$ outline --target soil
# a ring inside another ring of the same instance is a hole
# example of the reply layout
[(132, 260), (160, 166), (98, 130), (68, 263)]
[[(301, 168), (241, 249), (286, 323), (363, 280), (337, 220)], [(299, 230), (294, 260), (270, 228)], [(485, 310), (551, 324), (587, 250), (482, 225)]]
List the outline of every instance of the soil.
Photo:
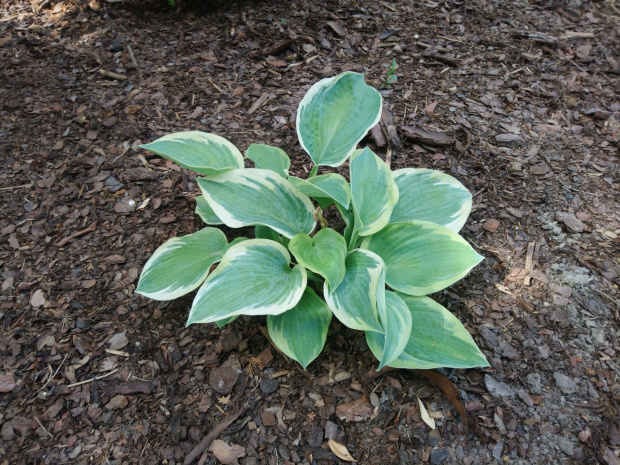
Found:
[[(93, 0), (3, 1), (0, 7), (0, 365), (0, 464), (125, 464), (142, 463), (339, 464), (327, 439), (345, 446), (357, 463), (512, 464), (620, 463), (619, 261), (620, 11), (614, 2), (501, 1), (311, 0), (199, 3)], [(296, 139), (295, 118), (297, 103), (314, 82), (348, 69), (364, 73), (369, 84), (382, 89), (385, 111), (381, 127), (364, 141), (393, 167), (425, 167), (443, 170), (461, 180), (474, 194), (473, 213), (461, 234), (487, 259), (458, 284), (435, 296), (465, 324), (490, 361), (491, 369), (443, 371), (457, 387), (467, 414), (466, 422), (438, 386), (419, 373), (403, 370), (379, 373), (362, 334), (333, 323), (324, 353), (304, 371), (277, 351), (263, 334), (264, 319), (241, 319), (221, 330), (214, 325), (184, 326), (192, 296), (161, 304), (133, 294), (140, 270), (155, 248), (171, 237), (193, 232), (202, 226), (194, 213), (195, 175), (134, 146), (180, 130), (201, 130), (223, 135), (244, 151), (254, 141), (280, 146), (293, 158), (292, 171), (305, 178), (311, 165)], [(418, 398), (437, 426), (426, 426)], [(397, 81), (385, 80), (393, 59)]]

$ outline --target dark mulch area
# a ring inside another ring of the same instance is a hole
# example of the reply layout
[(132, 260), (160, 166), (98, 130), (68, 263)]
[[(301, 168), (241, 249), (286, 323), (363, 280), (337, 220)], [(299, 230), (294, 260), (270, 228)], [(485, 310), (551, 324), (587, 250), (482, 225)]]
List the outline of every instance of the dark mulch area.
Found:
[[(338, 464), (325, 439), (331, 438), (346, 446), (358, 463), (514, 464), (620, 463), (619, 277), (618, 144), (620, 137), (620, 12), (614, 2), (435, 1), (262, 1), (194, 6), (187, 0), (174, 11), (166, 3), (89, 1), (33, 2), (5, 0), (0, 7), (0, 285), (0, 464), (81, 464), (180, 463), (209, 432), (232, 447), (241, 464)], [(193, 173), (132, 147), (174, 131), (198, 129), (226, 136), (243, 151), (254, 141), (280, 146), (293, 158), (293, 171), (305, 177), (311, 164), (298, 145), (294, 126), (296, 106), (312, 83), (345, 70), (364, 71), (368, 83), (381, 88), (392, 58), (398, 64), (396, 85), (384, 87), (384, 131), (365, 141), (396, 167), (438, 168), (458, 178), (475, 194), (473, 215), (462, 233), (487, 259), (463, 281), (437, 296), (471, 330), (493, 367), (450, 374), (479, 433), (468, 431), (445, 395), (424, 377), (402, 370), (364, 379), (376, 365), (363, 336), (334, 322), (324, 353), (305, 371), (279, 354), (263, 335), (264, 320), (238, 321), (220, 331), (213, 325), (183, 327), (192, 297), (157, 304), (133, 293), (141, 269), (156, 247), (172, 236), (194, 232), (201, 224), (193, 212), (197, 190)], [(433, 431), (422, 420), (416, 394), (436, 421)], [(200, 463), (219, 463), (208, 451)], [(436, 145), (452, 137), (455, 130), (456, 144)]]

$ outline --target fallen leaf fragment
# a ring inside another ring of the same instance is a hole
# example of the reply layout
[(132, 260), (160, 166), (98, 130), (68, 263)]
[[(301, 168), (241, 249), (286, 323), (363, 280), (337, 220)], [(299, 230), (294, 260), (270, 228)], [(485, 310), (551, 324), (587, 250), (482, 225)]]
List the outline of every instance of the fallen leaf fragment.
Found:
[(17, 385), (15, 381), (14, 377), (12, 373), (6, 373), (8, 374), (0, 375), (0, 393), (4, 393), (11, 392), (16, 386)]
[(435, 420), (430, 416), (424, 405), (420, 399), (421, 398), (417, 398), (421, 416), (422, 420), (432, 429), (434, 430), (436, 428), (435, 424)]
[(230, 446), (225, 442), (216, 438), (211, 445), (212, 451), (215, 456), (222, 464), (226, 465), (231, 464), (235, 465), (239, 465), (238, 458), (245, 456), (245, 448), (237, 444)]
[(42, 306), (46, 301), (46, 299), (41, 289), (39, 289), (35, 291), (30, 300), (30, 304), (34, 307), (36, 308)]
[(128, 405), (128, 401), (125, 395), (116, 395), (107, 403), (105, 407), (109, 410), (119, 409), (123, 409), (124, 408)]
[(336, 410), (337, 417), (343, 420), (359, 422), (368, 420), (374, 412), (373, 406), (362, 398), (360, 398), (355, 400), (338, 406)]
[(331, 450), (336, 456), (342, 460), (355, 462), (355, 459), (351, 456), (349, 452), (345, 446), (337, 442), (330, 438), (328, 443)]
[(110, 349), (114, 350), (118, 350), (124, 348), (129, 343), (128, 339), (125, 334), (125, 332), (121, 332), (116, 334), (109, 339), (107, 343), (108, 344)]

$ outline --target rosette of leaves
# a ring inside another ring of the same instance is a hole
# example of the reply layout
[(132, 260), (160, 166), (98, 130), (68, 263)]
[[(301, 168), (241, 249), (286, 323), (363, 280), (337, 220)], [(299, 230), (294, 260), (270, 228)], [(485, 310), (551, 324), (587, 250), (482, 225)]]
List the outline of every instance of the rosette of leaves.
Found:
[[(289, 174), (290, 159), (280, 148), (252, 143), (244, 154), (256, 167), (244, 169), (244, 157), (234, 145), (220, 136), (199, 132), (184, 132), (168, 135), (142, 147), (203, 175), (196, 180), (203, 195), (197, 199), (196, 212), (208, 226), (198, 232), (168, 241), (157, 249), (144, 267), (136, 292), (155, 300), (170, 300), (198, 289), (186, 324), (215, 322), (221, 326), (242, 315), (266, 315), (270, 337), (283, 352), (306, 368), (323, 350), (332, 316), (348, 327), (366, 332), (368, 344), (382, 367), (417, 368), (487, 366), (487, 361), (464, 326), (445, 308), (426, 296), (449, 286), (466, 275), (482, 259), (458, 233), (471, 210), (472, 196), (455, 178), (435, 170), (408, 168), (393, 171), (370, 148), (358, 149), (357, 145), (381, 117), (382, 95), (365, 83), (362, 74), (349, 72), (314, 83), (299, 105), (296, 128), (301, 146), (315, 163), (307, 180)], [(339, 232), (322, 224), (321, 209), (334, 204), (347, 226)], [(232, 228), (254, 226), (254, 239), (238, 238), (229, 243), (217, 226), (222, 224)], [(337, 167), (349, 161), (350, 181), (335, 173), (316, 175), (318, 166)]]

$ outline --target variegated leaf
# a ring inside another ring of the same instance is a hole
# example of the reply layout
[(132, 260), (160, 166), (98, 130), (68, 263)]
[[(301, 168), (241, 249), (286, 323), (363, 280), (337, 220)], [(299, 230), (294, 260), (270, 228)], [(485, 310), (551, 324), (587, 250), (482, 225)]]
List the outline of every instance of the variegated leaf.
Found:
[[(458, 319), (444, 307), (427, 297), (415, 297), (403, 294), (397, 293), (409, 309), (413, 323), (411, 331), (405, 348), (398, 358), (389, 363), (391, 367), (413, 369), (429, 369), (442, 367), (453, 368), (468, 368), (489, 366), (485, 357), (478, 348), (469, 333)], [(382, 334), (366, 334), (369, 346), (376, 357), (380, 357), (384, 350), (384, 339)]]
[(332, 312), (325, 303), (310, 287), (306, 288), (302, 297), (295, 307), (279, 315), (267, 315), (268, 332), (273, 342), (282, 352), (300, 363), (304, 369), (319, 355), (325, 344), (329, 327), (332, 317)]
[(355, 215), (355, 230), (359, 236), (365, 236), (373, 234), (381, 230), (388, 222), (399, 197), (398, 187), (394, 181), (390, 170), (386, 163), (367, 148), (353, 154), (350, 161), (351, 183), (351, 192), (353, 207)]
[(374, 332), (370, 331), (366, 332), (366, 337), (369, 344), (382, 348), (381, 353), (374, 353), (380, 361), (379, 370), (388, 365), (400, 355), (407, 345), (412, 326), (412, 319), (411, 314), (405, 302), (395, 292), (385, 291), (386, 304), (384, 305), (385, 311), (381, 312), (381, 322), (384, 329), (384, 333)]
[(442, 290), (465, 276), (483, 257), (476, 253), (462, 237), (445, 227), (425, 221), (413, 221), (390, 224), (378, 233), (364, 239), (361, 247), (372, 251), (382, 258), (386, 267), (386, 283), (395, 290), (411, 295), (421, 296)]
[(196, 206), (195, 213), (202, 219), (204, 223), (212, 225), (218, 225), (223, 223), (212, 210), (203, 195), (196, 197)]
[(197, 232), (183, 237), (176, 237), (169, 240), (159, 247), (147, 262), (142, 271), (136, 291), (138, 293), (155, 300), (171, 300), (186, 294), (197, 288), (204, 281), (208, 274), (211, 266), (222, 258), (222, 252), (227, 246), (226, 236), (219, 230), (215, 228), (205, 228)]
[(337, 288), (344, 277), (345, 273), (345, 258), (347, 254), (347, 245), (343, 236), (332, 229), (328, 228), (324, 228), (312, 237), (306, 234), (299, 234), (293, 237), (288, 245), (291, 252), (296, 258), (298, 263), (310, 270), (323, 276), (333, 289)]
[(217, 268), (207, 278), (195, 298), (186, 324), (215, 322), (237, 315), (276, 315), (293, 308), (300, 300), (307, 283), (306, 269), (299, 265), (290, 269), (290, 254), (283, 246), (273, 241), (262, 239), (253, 239), (243, 241), (228, 249)]
[(217, 216), (229, 227), (237, 228), (245, 226), (261, 224), (269, 227), (289, 238), (299, 233), (310, 233), (314, 228), (316, 223), (313, 217), (314, 208), (309, 198), (297, 190), (285, 179), (271, 170), (255, 169), (244, 169), (240, 170), (231, 170), (217, 175), (201, 178), (197, 181), (207, 201)]
[(377, 303), (377, 292), (384, 292), (384, 287), (378, 288), (384, 272), (384, 264), (382, 259), (374, 253), (367, 250), (356, 249), (348, 253), (345, 263), (346, 270), (344, 278), (336, 289), (332, 289), (326, 281), (324, 288), (324, 297), (328, 305), (336, 317), (345, 325), (353, 329), (368, 331), (383, 331), (379, 318)]
[(351, 198), (350, 186), (344, 177), (335, 173), (330, 173), (312, 177), (305, 180), (291, 176), (289, 180), (293, 186), (306, 195), (316, 200), (320, 199), (329, 198), (337, 202), (345, 208), (348, 208)]
[(162, 137), (151, 143), (139, 146), (145, 149), (171, 160), (184, 167), (195, 172), (207, 175), (215, 174), (229, 170), (243, 168), (243, 157), (237, 148), (225, 138), (212, 134), (196, 131), (189, 131), (170, 134)]
[(361, 140), (372, 127), (377, 124), (381, 116), (382, 97), (376, 90), (365, 83), (362, 74), (346, 72), (332, 78), (324, 79), (313, 85), (301, 101), (297, 115), (297, 130), (300, 143), (316, 165), (339, 166), (348, 158)]
[(288, 176), (290, 164), (290, 159), (286, 153), (282, 149), (264, 144), (251, 144), (244, 155), (255, 163), (256, 168), (272, 170), (284, 177)]
[(394, 178), (399, 190), (399, 199), (391, 215), (390, 223), (402, 222), (413, 220), (422, 220), (442, 225), (453, 231), (458, 233), (465, 223), (472, 207), (472, 195), (460, 182), (453, 177), (437, 170), (409, 168), (393, 171)]

